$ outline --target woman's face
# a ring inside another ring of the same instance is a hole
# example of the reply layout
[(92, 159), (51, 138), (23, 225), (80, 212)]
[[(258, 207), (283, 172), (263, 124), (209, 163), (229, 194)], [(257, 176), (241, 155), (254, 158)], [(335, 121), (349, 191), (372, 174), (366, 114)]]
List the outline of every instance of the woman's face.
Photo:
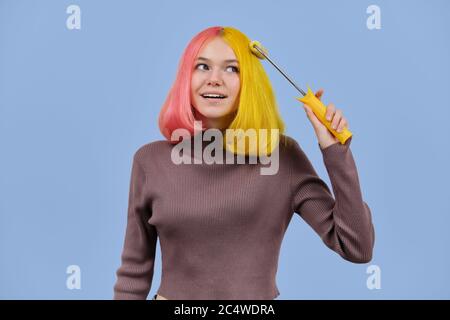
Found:
[[(239, 65), (236, 57), (233, 51), (221, 37), (216, 37), (205, 44), (199, 53), (194, 63), (194, 68), (191, 80), (191, 100), (195, 109), (196, 120), (201, 120), (206, 128), (213, 128), (226, 129), (233, 119), (238, 106), (240, 86), (239, 71)], [(219, 95), (219, 97), (213, 97)]]

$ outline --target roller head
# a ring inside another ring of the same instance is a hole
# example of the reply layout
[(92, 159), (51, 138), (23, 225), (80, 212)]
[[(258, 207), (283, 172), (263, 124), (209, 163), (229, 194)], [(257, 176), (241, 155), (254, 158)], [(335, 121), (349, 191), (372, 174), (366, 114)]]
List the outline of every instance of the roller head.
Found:
[(250, 49), (253, 54), (260, 59), (265, 59), (264, 55), (260, 52), (254, 47), (256, 46), (267, 55), (268, 54), (267, 50), (263, 47), (259, 41), (254, 40), (249, 43), (249, 45)]

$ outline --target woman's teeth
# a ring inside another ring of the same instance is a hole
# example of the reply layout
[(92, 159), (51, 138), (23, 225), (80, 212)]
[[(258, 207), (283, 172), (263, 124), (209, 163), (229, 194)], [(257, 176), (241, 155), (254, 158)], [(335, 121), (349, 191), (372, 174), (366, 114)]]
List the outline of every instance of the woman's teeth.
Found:
[(209, 99), (224, 99), (227, 97), (225, 96), (219, 95), (207, 94), (205, 95), (200, 95), (204, 98)]

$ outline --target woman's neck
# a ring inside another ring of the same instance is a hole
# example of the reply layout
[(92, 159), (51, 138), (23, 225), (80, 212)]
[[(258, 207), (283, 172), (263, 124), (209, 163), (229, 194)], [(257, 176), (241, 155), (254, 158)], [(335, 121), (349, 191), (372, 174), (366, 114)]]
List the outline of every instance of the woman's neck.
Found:
[(235, 114), (231, 114), (220, 118), (208, 118), (201, 116), (199, 116), (197, 120), (202, 121), (202, 124), (204, 128), (209, 129), (217, 129), (221, 131), (224, 134), (226, 130), (230, 125), (233, 120), (234, 120)]

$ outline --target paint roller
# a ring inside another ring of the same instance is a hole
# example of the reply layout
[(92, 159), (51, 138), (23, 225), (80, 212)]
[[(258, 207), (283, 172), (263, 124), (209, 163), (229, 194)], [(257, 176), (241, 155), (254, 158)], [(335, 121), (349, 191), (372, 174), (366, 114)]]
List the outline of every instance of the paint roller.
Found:
[(264, 48), (259, 41), (254, 40), (249, 43), (251, 52), (257, 57), (262, 60), (266, 59), (268, 61), (295, 87), (295, 89), (301, 93), (303, 97), (299, 98), (298, 96), (296, 99), (304, 103), (310, 107), (316, 116), (339, 141), (341, 144), (345, 144), (346, 140), (352, 136), (352, 134), (345, 126), (340, 133), (335, 130), (331, 127), (331, 121), (326, 120), (325, 116), (326, 114), (326, 106), (317, 98), (309, 87), (306, 93), (293, 82), (269, 57), (268, 54), (267, 49)]

